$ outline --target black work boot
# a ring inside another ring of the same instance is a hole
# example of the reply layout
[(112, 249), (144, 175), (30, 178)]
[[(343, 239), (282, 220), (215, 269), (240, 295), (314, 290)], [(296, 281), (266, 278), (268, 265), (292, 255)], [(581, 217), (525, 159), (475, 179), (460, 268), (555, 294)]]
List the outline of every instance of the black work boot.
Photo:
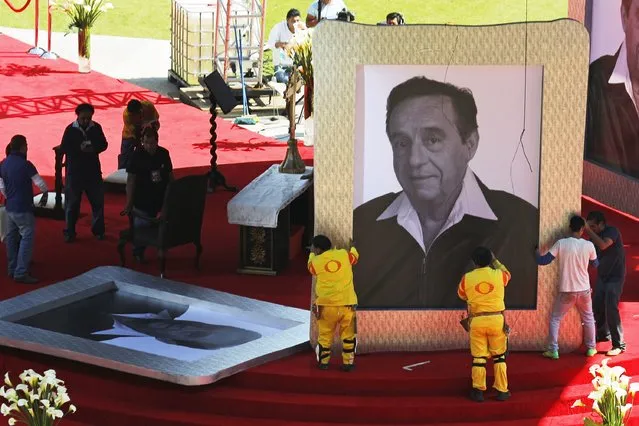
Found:
[(511, 395), (510, 392), (502, 392), (498, 391), (496, 399), (499, 401), (505, 401), (509, 399)]
[(473, 388), (471, 391), (470, 395), (470, 399), (476, 402), (483, 402), (484, 400), (484, 398), (483, 391), (479, 389)]

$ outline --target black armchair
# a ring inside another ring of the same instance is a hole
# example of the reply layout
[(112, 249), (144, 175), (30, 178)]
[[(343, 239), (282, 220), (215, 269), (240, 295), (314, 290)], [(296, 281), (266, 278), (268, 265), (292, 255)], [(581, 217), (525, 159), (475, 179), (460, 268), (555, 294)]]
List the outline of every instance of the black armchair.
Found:
[[(175, 180), (168, 185), (165, 195), (162, 211), (158, 218), (147, 218), (134, 209), (129, 216), (129, 229), (121, 231), (118, 248), (122, 266), (125, 266), (125, 257), (124, 250), (127, 243), (140, 246), (151, 246), (157, 248), (160, 265), (160, 276), (164, 278), (166, 266), (166, 251), (171, 248), (191, 243), (195, 245), (196, 251), (195, 267), (199, 269), (199, 260), (202, 252), (201, 239), (201, 231), (207, 191), (208, 174), (188, 176)], [(137, 229), (133, 226), (136, 217), (143, 218), (151, 222), (151, 226)]]

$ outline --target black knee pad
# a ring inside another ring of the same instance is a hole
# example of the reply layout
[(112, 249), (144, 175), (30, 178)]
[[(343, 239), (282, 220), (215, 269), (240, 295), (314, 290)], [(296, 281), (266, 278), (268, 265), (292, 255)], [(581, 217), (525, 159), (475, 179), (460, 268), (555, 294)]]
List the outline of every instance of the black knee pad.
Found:
[(325, 348), (320, 344), (318, 343), (315, 349), (317, 362), (320, 363), (324, 359), (331, 356), (331, 349), (329, 348)]
[[(486, 357), (473, 357), (473, 360), (472, 367), (478, 367), (485, 368), (488, 358)], [(480, 362), (478, 361), (482, 360), (485, 362)]]
[(501, 363), (505, 363), (506, 361), (506, 354), (502, 354), (493, 357), (493, 362), (496, 364)]
[(352, 349), (345, 349), (343, 346), (343, 352), (346, 353), (354, 353), (356, 352), (357, 344), (357, 340), (355, 337), (352, 339), (345, 339), (341, 342), (343, 342), (343, 345), (348, 345), (352, 344), (353, 345)]

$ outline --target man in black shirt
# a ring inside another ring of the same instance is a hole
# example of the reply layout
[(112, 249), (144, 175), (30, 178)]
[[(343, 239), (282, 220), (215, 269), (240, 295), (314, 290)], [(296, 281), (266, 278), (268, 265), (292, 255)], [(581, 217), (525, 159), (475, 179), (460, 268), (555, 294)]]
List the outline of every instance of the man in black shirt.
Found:
[[(153, 127), (146, 127), (142, 133), (142, 148), (135, 151), (132, 156), (127, 167), (127, 182), (126, 187), (127, 203), (121, 215), (127, 215), (134, 209), (146, 217), (155, 218), (162, 209), (166, 189), (170, 181), (174, 180), (172, 164), (168, 150), (158, 146), (158, 133)], [(144, 262), (144, 253), (145, 247), (133, 247), (133, 256), (140, 262)], [(147, 227), (152, 224), (148, 221), (136, 216), (134, 224), (135, 228)]]
[(77, 106), (76, 110), (77, 120), (66, 127), (61, 144), (61, 151), (66, 155), (66, 169), (65, 202), (66, 229), (64, 230), (65, 242), (71, 242), (75, 240), (76, 232), (75, 227), (79, 216), (82, 193), (85, 192), (92, 209), (92, 232), (98, 239), (102, 240), (105, 234), (104, 211), (104, 197), (102, 176), (99, 155), (107, 149), (108, 145), (105, 135), (100, 125), (92, 120), (94, 109), (92, 105), (84, 103)]
[(621, 235), (617, 228), (607, 225), (603, 213), (596, 211), (588, 213), (586, 230), (597, 251), (597, 256), (599, 260), (598, 277), (595, 287), (593, 299), (593, 309), (597, 331), (597, 341), (605, 341), (612, 340), (612, 349), (607, 352), (607, 356), (617, 356), (627, 348), (623, 338), (623, 331), (618, 306), (623, 289), (626, 272), (625, 252)]

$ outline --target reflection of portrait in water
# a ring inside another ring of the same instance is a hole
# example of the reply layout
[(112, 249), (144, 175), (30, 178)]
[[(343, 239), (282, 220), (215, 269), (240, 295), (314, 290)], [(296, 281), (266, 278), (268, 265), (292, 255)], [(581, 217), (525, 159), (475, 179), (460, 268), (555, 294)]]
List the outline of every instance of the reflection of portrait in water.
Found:
[(111, 345), (184, 361), (195, 361), (210, 356), (212, 351), (238, 346), (275, 334), (287, 326), (264, 319), (246, 318), (241, 314), (230, 313), (222, 308), (218, 311), (203, 307), (189, 305), (137, 295), (123, 291), (116, 290), (103, 293), (22, 319), (19, 323), (24, 325), (100, 342)]
[(195, 321), (172, 319), (166, 310), (157, 315), (113, 315), (114, 321), (114, 329), (103, 331), (95, 334), (128, 337), (121, 333), (122, 327), (126, 327), (136, 332), (135, 337), (145, 336), (152, 337), (163, 343), (198, 349), (212, 350), (239, 345), (255, 340), (261, 337), (260, 333), (236, 327), (211, 324)]

